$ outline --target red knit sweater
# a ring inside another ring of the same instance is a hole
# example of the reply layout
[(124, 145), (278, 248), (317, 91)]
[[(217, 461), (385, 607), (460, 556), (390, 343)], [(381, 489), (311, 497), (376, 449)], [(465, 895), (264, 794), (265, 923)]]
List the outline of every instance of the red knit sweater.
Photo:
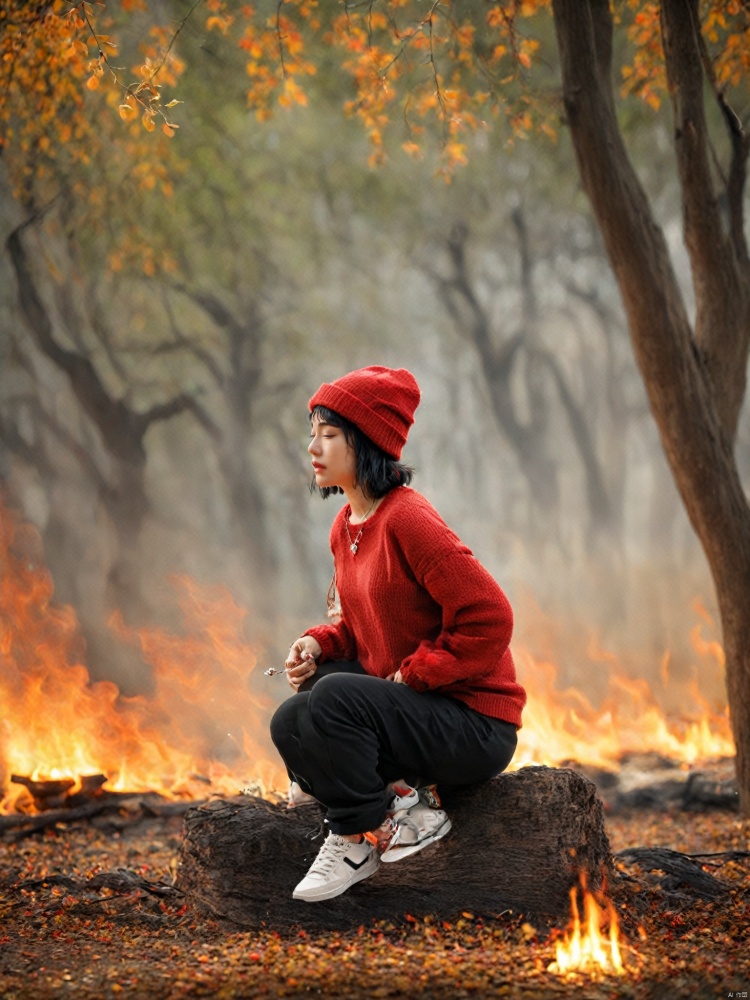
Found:
[[(372, 516), (365, 521), (356, 556), (350, 550), (345, 521), (350, 506), (345, 505), (333, 521), (330, 538), (342, 611), (340, 623), (316, 626), (307, 631), (322, 645), (321, 660), (358, 660), (369, 674), (386, 678), (400, 668), (403, 680), (416, 691), (436, 690), (460, 700), (481, 713), (519, 725), (526, 695), (517, 680), (509, 645), (513, 622), (512, 608), (498, 584), (446, 524), (426, 498), (408, 487), (399, 487), (388, 493)], [(352, 538), (361, 528), (351, 525)]]

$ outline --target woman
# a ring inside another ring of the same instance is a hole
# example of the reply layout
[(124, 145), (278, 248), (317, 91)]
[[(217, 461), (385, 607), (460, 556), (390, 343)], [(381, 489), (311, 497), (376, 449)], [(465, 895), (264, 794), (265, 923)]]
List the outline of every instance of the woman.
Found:
[(412, 373), (373, 365), (321, 386), (310, 401), (311, 454), (315, 485), (323, 496), (342, 492), (348, 501), (334, 519), (330, 539), (341, 611), (339, 621), (311, 628), (292, 644), (284, 669), (296, 694), (279, 707), (271, 723), (272, 737), (293, 782), (324, 805), (329, 833), (310, 871), (294, 890), (294, 897), (311, 902), (332, 898), (375, 872), (380, 862), (398, 861), (446, 835), (451, 825), (435, 794), (434, 784), (465, 785), (485, 780), (505, 769), (512, 758), (526, 693), (516, 680), (511, 652), (512, 610), (502, 590), (424, 497), (409, 487), (412, 471), (399, 461), (421, 395)]

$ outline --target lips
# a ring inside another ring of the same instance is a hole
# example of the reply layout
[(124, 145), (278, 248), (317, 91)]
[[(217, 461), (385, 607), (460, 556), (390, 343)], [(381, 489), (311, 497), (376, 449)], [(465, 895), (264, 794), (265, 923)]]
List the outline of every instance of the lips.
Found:
[(315, 471), (321, 471), (325, 469), (325, 466), (315, 462), (314, 463), (313, 461), (312, 466)]

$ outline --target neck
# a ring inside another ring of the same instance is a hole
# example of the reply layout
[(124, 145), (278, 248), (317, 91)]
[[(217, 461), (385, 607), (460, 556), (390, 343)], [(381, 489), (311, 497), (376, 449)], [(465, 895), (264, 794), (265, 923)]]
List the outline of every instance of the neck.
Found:
[(377, 505), (378, 501), (372, 497), (368, 497), (358, 486), (349, 490), (345, 490), (345, 494), (349, 503), (351, 510), (351, 521), (358, 522), (363, 520), (374, 510)]

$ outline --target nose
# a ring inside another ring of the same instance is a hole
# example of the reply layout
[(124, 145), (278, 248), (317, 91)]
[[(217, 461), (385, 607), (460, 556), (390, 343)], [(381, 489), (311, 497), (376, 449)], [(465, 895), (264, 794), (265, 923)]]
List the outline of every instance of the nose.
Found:
[(308, 452), (312, 455), (320, 453), (320, 449), (318, 440), (317, 435), (311, 436), (310, 442), (308, 446)]

